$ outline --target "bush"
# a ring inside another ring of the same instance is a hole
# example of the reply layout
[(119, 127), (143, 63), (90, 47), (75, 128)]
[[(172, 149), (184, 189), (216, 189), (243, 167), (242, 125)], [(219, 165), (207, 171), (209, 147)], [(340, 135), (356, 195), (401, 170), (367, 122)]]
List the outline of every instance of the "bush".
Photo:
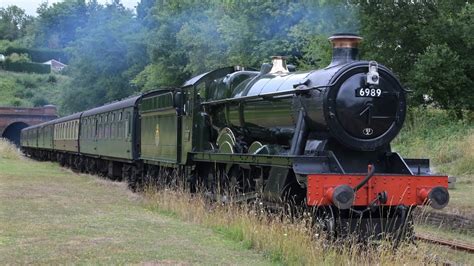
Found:
[(21, 54), (13, 53), (9, 55), (7, 60), (11, 61), (9, 62), (20, 63), (24, 63), (31, 62), (30, 58), (29, 58), (28, 54)]
[(14, 62), (7, 60), (5, 63), (5, 70), (17, 72), (40, 73), (38, 74), (49, 74), (51, 71), (51, 66), (49, 65), (37, 63), (32, 63), (24, 62), (20, 63)]
[(411, 108), (404, 127), (393, 143), (393, 147), (396, 151), (400, 152), (402, 156), (410, 158), (430, 158), (437, 172), (450, 175), (461, 176), (468, 178), (474, 178), (474, 164), (473, 166), (474, 154), (472, 147), (474, 144), (474, 124), (466, 120), (456, 120), (449, 112), (433, 108)]
[(37, 96), (33, 98), (32, 101), (34, 107), (41, 107), (49, 104), (49, 101), (42, 96)]
[(9, 55), (13, 53), (22, 54), (28, 54), (33, 62), (45, 62), (49, 60), (54, 59), (61, 62), (67, 62), (68, 58), (65, 52), (61, 50), (39, 49), (34, 49), (15, 47), (8, 47), (5, 51), (6, 55)]
[(57, 81), (57, 79), (55, 75), (50, 74), (48, 77), (47, 82), (54, 83), (58, 82)]

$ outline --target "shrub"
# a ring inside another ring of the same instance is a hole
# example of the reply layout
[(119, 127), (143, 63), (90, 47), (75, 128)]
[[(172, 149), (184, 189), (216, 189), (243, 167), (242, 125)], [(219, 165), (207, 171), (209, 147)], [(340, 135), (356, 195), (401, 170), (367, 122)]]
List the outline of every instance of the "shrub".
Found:
[(15, 47), (8, 47), (5, 52), (8, 56), (9, 55), (13, 53), (24, 54), (28, 54), (33, 62), (44, 62), (53, 59), (63, 62), (67, 62), (68, 60), (67, 56), (65, 52), (61, 50), (39, 49), (34, 49)]
[(30, 63), (24, 62), (20, 63), (14, 62), (7, 60), (5, 63), (5, 70), (17, 72), (25, 72), (32, 73), (47, 74), (51, 72), (51, 66), (49, 65), (37, 63)]
[(37, 96), (33, 98), (32, 101), (34, 107), (41, 107), (49, 104), (48, 100), (47, 100), (42, 96)]

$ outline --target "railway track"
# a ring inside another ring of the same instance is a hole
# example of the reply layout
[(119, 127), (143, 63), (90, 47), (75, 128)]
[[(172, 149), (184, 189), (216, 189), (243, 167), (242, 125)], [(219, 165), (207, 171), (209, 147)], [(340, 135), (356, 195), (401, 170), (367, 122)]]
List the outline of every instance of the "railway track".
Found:
[(422, 241), (431, 243), (439, 245), (447, 246), (451, 248), (456, 250), (465, 251), (470, 253), (474, 253), (474, 245), (464, 242), (450, 240), (442, 239), (435, 237), (431, 235), (427, 234), (416, 233), (415, 236), (416, 239)]

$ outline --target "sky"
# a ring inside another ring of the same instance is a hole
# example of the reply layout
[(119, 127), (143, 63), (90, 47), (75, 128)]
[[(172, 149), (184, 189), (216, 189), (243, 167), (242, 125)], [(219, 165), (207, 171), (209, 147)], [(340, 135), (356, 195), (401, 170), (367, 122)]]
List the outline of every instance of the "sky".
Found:
[[(36, 16), (36, 10), (41, 3), (47, 1), (50, 5), (57, 2), (61, 2), (61, 0), (7, 0), (0, 0), (0, 7), (6, 7), (11, 5), (15, 5), (25, 10), (28, 15), (31, 15)], [(121, 0), (122, 3), (125, 7), (134, 9), (135, 7), (140, 0)], [(98, 0), (99, 3), (103, 4), (109, 2), (113, 1), (111, 0)]]

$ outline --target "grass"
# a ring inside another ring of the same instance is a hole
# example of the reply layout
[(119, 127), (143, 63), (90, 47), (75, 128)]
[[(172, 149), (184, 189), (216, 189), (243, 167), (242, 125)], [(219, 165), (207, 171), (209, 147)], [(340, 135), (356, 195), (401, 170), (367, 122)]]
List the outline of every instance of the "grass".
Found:
[(53, 163), (45, 162), (37, 162), (20, 156), (17, 150), (0, 139), (0, 265), (33, 264), (196, 264), (214, 265), (218, 264), (263, 265), (272, 264), (268, 259), (238, 242), (229, 239), (217, 231), (178, 219), (169, 215), (151, 211), (144, 202), (142, 197), (129, 191), (124, 183), (112, 182), (88, 175), (76, 174)]
[(471, 114), (463, 120), (456, 120), (448, 113), (439, 109), (427, 108), (412, 108), (409, 113), (404, 127), (399, 135), (393, 143), (393, 148), (400, 153), (403, 157), (412, 158), (429, 158), (435, 172), (457, 177), (456, 188), (450, 190), (451, 197), (449, 206), (444, 210), (452, 212), (468, 215), (474, 218), (474, 198), (470, 196), (474, 190), (474, 120)]
[(173, 190), (148, 191), (143, 197), (127, 190), (125, 184), (104, 180), (93, 176), (76, 174), (53, 163), (32, 161), (21, 156), (16, 149), (0, 140), (0, 249), (0, 264), (194, 264), (230, 264), (257, 265), (261, 264), (316, 265), (375, 264), (382, 265), (405, 264), (409, 265), (439, 263), (447, 260), (467, 265), (473, 259), (472, 255), (457, 253), (433, 245), (421, 243), (417, 245), (407, 244), (394, 251), (390, 242), (379, 242), (366, 248), (348, 243), (342, 243), (336, 247), (327, 243), (322, 236), (308, 230), (306, 219), (290, 222), (288, 218), (276, 219), (263, 215), (259, 208), (231, 205), (210, 205), (201, 197)]
[[(125, 185), (105, 181), (86, 175), (78, 175), (58, 168), (56, 164), (31, 162), (18, 156), (13, 148), (0, 146), (0, 201), (7, 204), (0, 206), (0, 217), (8, 217), (7, 222), (0, 222), (0, 245), (0, 263), (32, 262), (51, 263), (71, 262), (82, 263), (100, 262), (105, 263), (134, 263), (171, 261), (172, 265), (180, 262), (191, 263), (223, 263), (214, 253), (222, 253), (221, 249), (206, 251), (190, 257), (181, 253), (196, 253), (191, 244), (207, 238), (195, 230), (215, 237), (214, 244), (224, 242), (236, 251), (226, 263), (254, 264), (254, 260), (261, 259), (258, 255), (262, 253), (274, 263), (291, 265), (352, 264), (405, 265), (426, 264), (439, 264), (447, 261), (460, 264), (472, 264), (473, 255), (426, 243), (406, 244), (394, 251), (388, 241), (376, 243), (367, 248), (342, 242), (337, 248), (324, 241), (324, 237), (308, 231), (307, 220), (291, 222), (287, 219), (268, 219), (254, 207), (225, 205), (209, 205), (203, 198), (172, 190), (149, 191), (142, 199), (126, 191)], [(452, 120), (445, 112), (429, 109), (417, 109), (411, 113), (404, 129), (394, 143), (394, 149), (406, 157), (430, 157), (437, 172), (458, 176), (457, 188), (451, 191), (451, 208), (459, 209), (472, 214), (473, 201), (471, 197), (474, 170), (474, 142), (472, 122)], [(436, 229), (418, 226), (417, 229), (436, 233)], [(178, 247), (183, 245), (190, 248), (183, 251)], [(175, 247), (161, 249), (162, 245)], [(179, 224), (174, 227), (163, 223)], [(447, 238), (457, 236), (450, 233)]]
[(0, 106), (17, 106), (26, 107), (41, 106), (49, 104), (59, 105), (62, 87), (68, 79), (66, 76), (50, 73), (52, 74), (37, 74), (12, 72), (0, 70), (0, 93), (2, 96), (0, 99)]
[(420, 224), (416, 225), (416, 232), (424, 233), (433, 235), (437, 237), (439, 237), (446, 240), (455, 240), (462, 241), (468, 243), (474, 244), (474, 235), (471, 233), (465, 233), (453, 231), (447, 231), (447, 230), (429, 225), (423, 224)]
[(349, 264), (380, 265), (400, 265), (433, 264), (447, 261), (464, 264), (468, 264), (474, 257), (473, 255), (460, 252), (455, 254), (451, 250), (424, 243), (412, 244), (406, 243), (397, 250), (392, 249), (392, 243), (385, 241), (377, 242), (365, 247), (347, 242), (343, 242), (336, 245), (330, 244), (326, 241), (323, 235), (318, 235), (308, 229), (308, 220), (291, 221), (286, 217), (269, 217), (259, 212), (257, 208), (237, 205), (209, 205), (203, 198), (172, 190), (149, 190), (146, 196), (148, 207), (153, 212), (164, 213), (196, 224), (203, 225), (217, 232), (221, 233), (228, 238), (241, 243), (245, 246), (262, 252), (274, 261), (289, 265), (345, 265)]

